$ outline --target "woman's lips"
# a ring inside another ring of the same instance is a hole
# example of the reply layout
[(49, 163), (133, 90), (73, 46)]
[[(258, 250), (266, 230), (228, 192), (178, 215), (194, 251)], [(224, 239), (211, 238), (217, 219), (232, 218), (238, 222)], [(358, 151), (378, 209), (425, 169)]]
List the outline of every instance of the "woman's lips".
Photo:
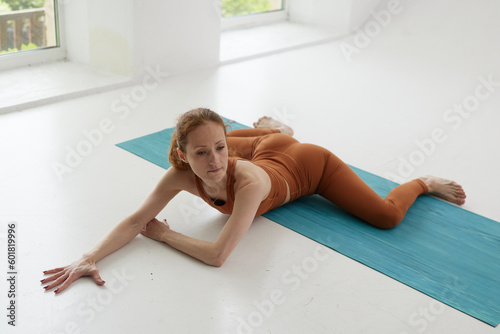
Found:
[(218, 169), (210, 170), (209, 171), (209, 172), (214, 173), (216, 173), (222, 170), (222, 168), (216, 168)]

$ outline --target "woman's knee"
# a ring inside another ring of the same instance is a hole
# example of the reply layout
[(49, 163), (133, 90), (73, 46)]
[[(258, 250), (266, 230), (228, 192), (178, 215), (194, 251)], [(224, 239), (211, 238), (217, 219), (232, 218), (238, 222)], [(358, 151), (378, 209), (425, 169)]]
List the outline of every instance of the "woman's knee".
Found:
[(395, 227), (404, 219), (404, 214), (402, 214), (396, 210), (390, 209), (392, 210), (384, 210), (380, 212), (375, 216), (370, 219), (367, 219), (367, 222), (376, 227), (382, 229), (390, 229)]

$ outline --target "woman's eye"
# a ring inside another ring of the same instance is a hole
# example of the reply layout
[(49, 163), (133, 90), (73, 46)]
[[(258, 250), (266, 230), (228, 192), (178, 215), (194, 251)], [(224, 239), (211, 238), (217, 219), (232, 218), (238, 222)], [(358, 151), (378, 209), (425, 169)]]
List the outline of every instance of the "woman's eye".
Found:
[(198, 154), (197, 155), (201, 156), (206, 152), (204, 151), (200, 151), (196, 153)]
[(219, 145), (218, 150), (222, 150), (226, 147), (224, 146), (220, 146)]

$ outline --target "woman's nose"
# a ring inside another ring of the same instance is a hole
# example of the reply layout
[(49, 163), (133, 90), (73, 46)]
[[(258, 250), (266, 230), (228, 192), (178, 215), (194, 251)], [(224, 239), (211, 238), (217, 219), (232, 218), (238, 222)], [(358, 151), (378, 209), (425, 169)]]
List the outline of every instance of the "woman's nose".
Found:
[(210, 161), (209, 159), (210, 164), (216, 165), (215, 164), (219, 163), (219, 159), (220, 160), (216, 152), (214, 151), (212, 151), (210, 155)]

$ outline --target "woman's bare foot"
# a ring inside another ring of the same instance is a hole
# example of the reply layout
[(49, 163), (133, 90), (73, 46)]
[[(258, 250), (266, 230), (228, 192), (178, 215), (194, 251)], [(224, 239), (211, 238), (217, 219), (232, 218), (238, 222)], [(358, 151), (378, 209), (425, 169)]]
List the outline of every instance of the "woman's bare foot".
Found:
[(442, 198), (452, 203), (460, 205), (464, 204), (466, 196), (464, 191), (460, 185), (453, 181), (437, 177), (431, 176), (425, 176), (418, 178), (426, 184), (429, 190), (429, 194)]
[(280, 132), (288, 135), (293, 136), (294, 133), (292, 128), (270, 117), (265, 116), (260, 118), (257, 122), (253, 123), (254, 127), (257, 128), (269, 128), (276, 129), (280, 130)]

